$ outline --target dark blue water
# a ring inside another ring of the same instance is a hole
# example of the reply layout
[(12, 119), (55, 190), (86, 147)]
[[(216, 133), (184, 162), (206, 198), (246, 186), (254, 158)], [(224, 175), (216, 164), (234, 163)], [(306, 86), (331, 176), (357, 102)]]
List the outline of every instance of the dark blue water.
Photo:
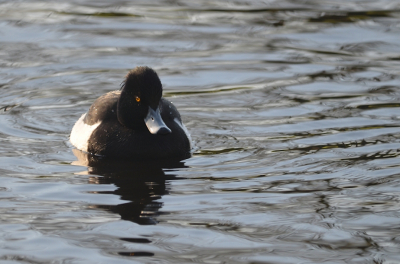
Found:
[[(400, 167), (400, 2), (393, 0), (359, 1), (166, 1), (38, 1), (0, 1), (0, 263), (393, 263), (400, 263)], [(69, 133), (75, 122), (99, 95), (118, 88), (127, 72), (138, 65), (147, 65), (158, 72), (164, 87), (164, 95), (176, 105), (192, 137), (194, 145), (193, 157), (180, 163), (116, 163), (94, 160), (74, 150), (69, 141)]]

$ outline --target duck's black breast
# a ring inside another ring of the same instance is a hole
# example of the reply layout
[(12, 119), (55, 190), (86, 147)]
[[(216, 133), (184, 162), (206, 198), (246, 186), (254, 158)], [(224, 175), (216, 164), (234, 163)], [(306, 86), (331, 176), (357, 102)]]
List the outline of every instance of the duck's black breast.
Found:
[(171, 133), (166, 135), (152, 135), (144, 124), (138, 129), (127, 128), (118, 121), (117, 112), (117, 104), (120, 93), (116, 91), (107, 94), (97, 99), (91, 107), (85, 118), (85, 123), (89, 125), (100, 123), (90, 136), (88, 143), (88, 152), (94, 154), (116, 158), (186, 158), (190, 156), (190, 150), (191, 146), (188, 134), (181, 120), (180, 114), (174, 105), (166, 99), (162, 98), (159, 103), (160, 113), (165, 124), (171, 129)]

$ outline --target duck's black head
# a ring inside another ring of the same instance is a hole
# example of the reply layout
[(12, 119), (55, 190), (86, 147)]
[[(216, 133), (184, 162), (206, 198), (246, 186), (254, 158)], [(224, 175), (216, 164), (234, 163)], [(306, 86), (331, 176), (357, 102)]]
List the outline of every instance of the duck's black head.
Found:
[(171, 131), (164, 123), (161, 117), (159, 106), (162, 95), (162, 84), (156, 72), (152, 69), (148, 67), (137, 67), (128, 73), (123, 84), (119, 101), (118, 99), (117, 113), (119, 122), (128, 128), (137, 129), (148, 129), (153, 134), (169, 134)]

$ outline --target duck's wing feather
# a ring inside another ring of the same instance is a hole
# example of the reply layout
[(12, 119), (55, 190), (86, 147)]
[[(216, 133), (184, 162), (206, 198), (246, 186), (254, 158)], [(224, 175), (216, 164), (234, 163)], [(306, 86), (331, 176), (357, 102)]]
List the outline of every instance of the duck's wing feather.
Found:
[(115, 119), (117, 114), (117, 103), (120, 96), (121, 91), (113, 91), (103, 95), (96, 100), (91, 106), (84, 119), (84, 123), (88, 125), (93, 125), (108, 119)]
[(180, 123), (181, 122), (182, 122), (180, 114), (176, 107), (173, 104), (173, 103), (168, 100), (164, 98), (161, 98), (159, 108), (160, 106), (160, 112), (162, 117), (164, 121), (165, 122), (169, 120), (173, 121), (174, 119), (178, 119)]
[(84, 151), (89, 151), (89, 140), (92, 134), (99, 126), (103, 121), (107, 120), (111, 120), (112, 118), (116, 118), (116, 107), (118, 100), (119, 96), (119, 92), (110, 92), (98, 98), (91, 106), (88, 112), (82, 115), (75, 124), (71, 132), (70, 139), (71, 143), (78, 149)]

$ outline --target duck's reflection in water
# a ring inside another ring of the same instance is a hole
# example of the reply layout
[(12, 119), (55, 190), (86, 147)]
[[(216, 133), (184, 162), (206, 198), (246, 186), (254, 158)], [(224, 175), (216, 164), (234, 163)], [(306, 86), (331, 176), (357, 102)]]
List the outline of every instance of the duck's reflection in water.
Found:
[(166, 160), (154, 162), (144, 161), (126, 161), (108, 160), (95, 157), (74, 149), (74, 153), (78, 160), (72, 163), (75, 165), (81, 165), (88, 166), (88, 173), (94, 175), (89, 178), (90, 183), (97, 184), (113, 184), (118, 188), (113, 191), (104, 191), (96, 193), (119, 195), (122, 200), (128, 201), (128, 202), (116, 205), (96, 205), (97, 208), (105, 209), (120, 215), (122, 219), (131, 221), (142, 225), (157, 224), (156, 216), (160, 215), (159, 209), (162, 207), (162, 203), (158, 201), (162, 195), (168, 194), (168, 190), (166, 181), (180, 179), (173, 175), (164, 173), (163, 169), (181, 168), (185, 167), (183, 162), (170, 160)]

